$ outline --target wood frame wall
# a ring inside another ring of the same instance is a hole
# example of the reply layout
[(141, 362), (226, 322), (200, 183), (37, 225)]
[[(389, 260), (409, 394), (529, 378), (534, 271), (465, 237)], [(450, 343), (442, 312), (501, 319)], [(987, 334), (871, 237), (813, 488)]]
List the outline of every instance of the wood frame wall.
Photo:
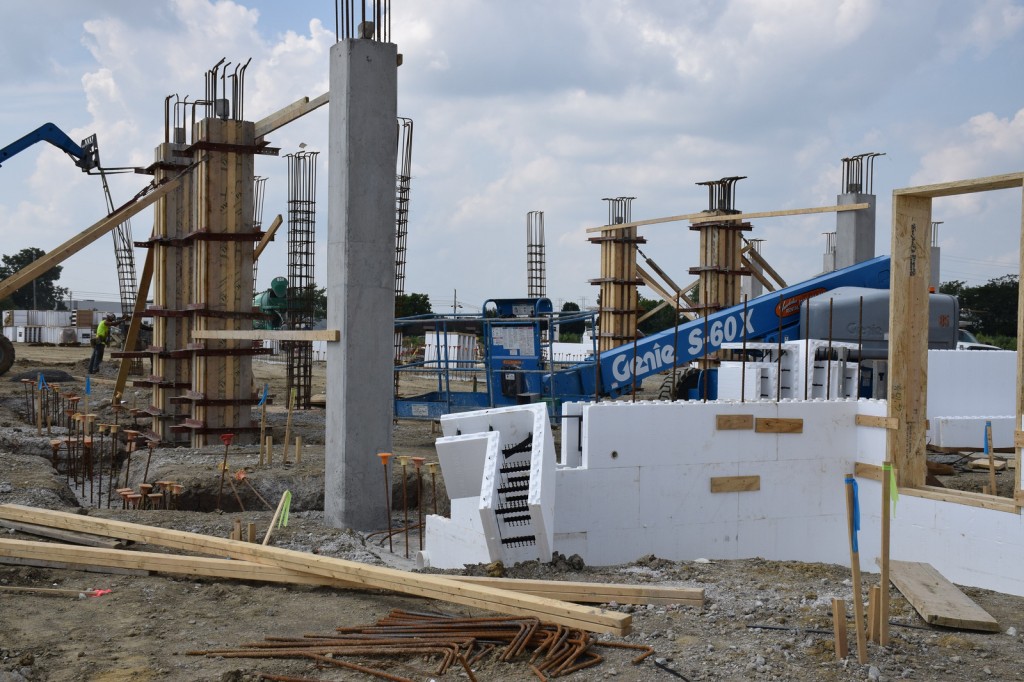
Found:
[[(890, 286), (888, 415), (896, 427), (888, 432), (885, 460), (895, 465), (899, 487), (924, 488), (926, 473), (926, 404), (927, 382), (928, 287), (930, 272), (932, 199), (942, 197), (1024, 187), (1024, 172), (894, 190)], [(1024, 286), (1018, 290), (1018, 311), (1015, 448), (1016, 466), (1014, 496), (1018, 513), (1021, 503), (1021, 444), (1024, 440), (1021, 428), (1024, 405)], [(1021, 240), (1018, 245), (1021, 269), (1024, 273), (1024, 201), (1022, 201)], [(956, 498), (955, 491), (944, 491)]]

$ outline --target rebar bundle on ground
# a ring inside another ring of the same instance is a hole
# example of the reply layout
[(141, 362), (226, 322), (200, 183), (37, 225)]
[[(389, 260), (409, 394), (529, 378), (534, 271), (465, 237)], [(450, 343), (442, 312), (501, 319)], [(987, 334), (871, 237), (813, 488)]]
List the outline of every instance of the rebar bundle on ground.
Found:
[[(375, 677), (400, 682), (413, 679), (344, 659), (351, 657), (361, 659), (387, 657), (436, 657), (440, 660), (434, 674), (441, 675), (457, 664), (473, 682), (476, 678), (471, 668), (492, 653), (501, 662), (526, 664), (537, 679), (544, 680), (569, 674), (601, 663), (604, 659), (595, 649), (599, 647), (634, 649), (639, 652), (631, 661), (637, 665), (655, 652), (651, 646), (598, 640), (584, 630), (547, 623), (535, 618), (495, 617), (464, 618), (434, 613), (418, 613), (396, 609), (372, 626), (341, 627), (332, 635), (307, 635), (297, 638), (271, 637), (233, 649), (190, 651), (189, 655), (234, 658), (306, 659), (315, 663), (317, 668), (338, 667), (359, 671)], [(263, 679), (282, 680), (313, 679), (261, 673)]]

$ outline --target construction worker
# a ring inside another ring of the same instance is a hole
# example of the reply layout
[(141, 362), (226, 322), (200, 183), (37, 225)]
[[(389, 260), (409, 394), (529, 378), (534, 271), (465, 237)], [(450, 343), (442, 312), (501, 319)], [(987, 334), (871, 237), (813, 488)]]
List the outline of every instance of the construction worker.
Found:
[(99, 369), (103, 358), (105, 346), (109, 342), (110, 338), (111, 328), (115, 322), (116, 318), (115, 313), (107, 313), (100, 321), (96, 328), (96, 332), (91, 341), (93, 350), (88, 370), (88, 374), (95, 374)]

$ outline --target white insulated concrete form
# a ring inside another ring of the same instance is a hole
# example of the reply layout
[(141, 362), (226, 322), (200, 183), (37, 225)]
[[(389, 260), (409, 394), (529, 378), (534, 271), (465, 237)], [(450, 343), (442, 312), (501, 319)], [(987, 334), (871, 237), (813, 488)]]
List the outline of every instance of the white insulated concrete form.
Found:
[(382, 464), (375, 454), (392, 450), (392, 386), (380, 378), (390, 376), (393, 369), (395, 246), (394, 185), (397, 148), (397, 50), (395, 44), (364, 40), (343, 40), (331, 48), (330, 84), (329, 189), (327, 275), (328, 328), (341, 330), (341, 342), (328, 344), (327, 357), (331, 371), (327, 384), (325, 518), (332, 526), (362, 529), (380, 528), (386, 517), (385, 502), (379, 491)]
[[(857, 472), (862, 520), (860, 551), (863, 570), (874, 571), (879, 549), (881, 507), (879, 473), (885, 452), (887, 403), (879, 400), (748, 402), (612, 402), (563, 405), (561, 456), (547, 442), (534, 439), (530, 470), (542, 472), (537, 482), (531, 478), (529, 520), (533, 528), (553, 528), (552, 549), (567, 555), (578, 554), (591, 565), (619, 564), (650, 553), (671, 560), (756, 558), (849, 564), (844, 476)], [(446, 482), (451, 476), (452, 519), (428, 516), (426, 548), (419, 561), (435, 567), (456, 567), (467, 563), (547, 557), (539, 552), (510, 551), (499, 540), (518, 531), (502, 528), (496, 544), (492, 522), (496, 506), (488, 502), (488, 462), (501, 461), (502, 450), (523, 434), (522, 424), (543, 414), (544, 406), (525, 406), (450, 415), (441, 420), (446, 435), (437, 442)], [(1001, 508), (946, 501), (927, 491), (904, 490), (891, 521), (891, 559), (928, 562), (953, 582), (1024, 595), (1024, 578), (1016, 568), (1024, 559), (1024, 523), (1009, 499)], [(976, 351), (945, 351), (940, 362), (989, 363), (998, 359)], [(987, 381), (961, 386), (963, 404), (971, 404), (973, 395), (994, 388)]]

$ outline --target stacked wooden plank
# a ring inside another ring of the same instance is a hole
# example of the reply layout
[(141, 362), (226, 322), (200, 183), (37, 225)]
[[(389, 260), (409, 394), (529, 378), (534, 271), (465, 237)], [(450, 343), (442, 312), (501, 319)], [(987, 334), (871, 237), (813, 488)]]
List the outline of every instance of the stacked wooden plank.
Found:
[(572, 603), (561, 599), (596, 602), (617, 601), (621, 603), (680, 603), (698, 606), (703, 604), (703, 590), (696, 589), (483, 579), (420, 574), (256, 544), (143, 525), (17, 505), (0, 505), (0, 519), (10, 523), (31, 524), (64, 531), (131, 541), (212, 556), (184, 556), (19, 540), (0, 540), (0, 560), (13, 559), (39, 562), (43, 565), (68, 567), (105, 566), (121, 571), (142, 570), (173, 574), (388, 591), (431, 598), (506, 614), (531, 616), (566, 626), (620, 635), (630, 632), (631, 618), (628, 614)]

